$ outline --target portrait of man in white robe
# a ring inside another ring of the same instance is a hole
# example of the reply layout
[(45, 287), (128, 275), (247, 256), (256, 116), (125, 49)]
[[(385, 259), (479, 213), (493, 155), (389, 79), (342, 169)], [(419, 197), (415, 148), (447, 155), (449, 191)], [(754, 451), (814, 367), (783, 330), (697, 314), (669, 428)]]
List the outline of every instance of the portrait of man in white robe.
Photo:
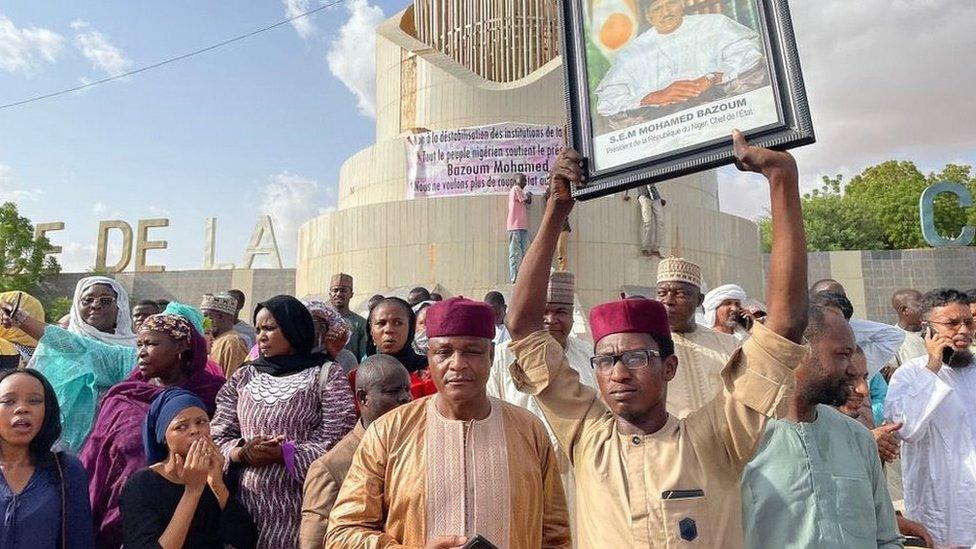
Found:
[(757, 32), (725, 15), (717, 13), (686, 14), (684, 0), (648, 0), (644, 14), (651, 27), (621, 49), (595, 90), (597, 114), (606, 119), (610, 129), (617, 129), (662, 116), (693, 106), (754, 90), (770, 83), (762, 40)]

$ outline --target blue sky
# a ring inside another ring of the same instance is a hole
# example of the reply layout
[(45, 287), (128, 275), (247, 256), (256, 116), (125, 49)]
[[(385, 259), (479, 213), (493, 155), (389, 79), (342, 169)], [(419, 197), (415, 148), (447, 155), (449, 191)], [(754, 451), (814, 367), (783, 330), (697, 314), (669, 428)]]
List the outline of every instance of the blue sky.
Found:
[[(49, 100), (0, 111), (0, 200), (12, 197), (34, 222), (65, 220), (68, 229), (51, 235), (56, 243), (70, 247), (62, 259), (68, 268), (81, 269), (93, 263), (98, 220), (118, 217), (134, 226), (139, 218), (170, 217), (171, 227), (150, 233), (169, 241), (170, 250), (150, 253), (151, 259), (172, 269), (202, 266), (204, 220), (211, 215), (218, 218), (218, 261), (239, 263), (270, 184), (295, 184), (321, 209), (335, 204), (335, 185), (342, 160), (373, 141), (373, 119), (358, 112), (356, 95), (331, 73), (326, 57), (339, 28), (350, 19), (350, 10), (343, 5), (313, 15), (314, 30), (304, 38), (290, 25), (166, 67)], [(148, 2), (110, 1), (86, 3), (53, 1), (4, 3), (0, 13), (0, 65), (0, 104), (103, 78), (113, 70), (144, 65), (285, 19), (286, 6), (278, 0), (241, 2)], [(13, 55), (3, 45), (14, 41), (10, 23), (24, 36), (37, 36), (42, 28), (63, 37), (53, 60), (43, 57), (43, 38), (38, 40), (27, 66), (9, 71)], [(92, 53), (100, 65), (87, 58), (77, 35), (96, 32), (123, 57)], [(385, 13), (394, 13), (397, 3), (379, 3)], [(286, 249), (285, 264), (293, 264), (293, 249)]]
[[(339, 166), (348, 156), (372, 143), (373, 26), (408, 4), (404, 1), (349, 0), (305, 20), (169, 66), (65, 96), (0, 111), (0, 200), (14, 200), (33, 222), (66, 221), (67, 229), (51, 237), (66, 249), (60, 258), (67, 270), (83, 270), (93, 264), (98, 220), (119, 218), (135, 226), (139, 218), (169, 217), (171, 227), (152, 231), (152, 238), (168, 240), (170, 250), (150, 252), (150, 261), (176, 270), (202, 267), (205, 218), (218, 217), (217, 261), (239, 263), (259, 214), (273, 211), (286, 266), (294, 265), (294, 235), (299, 223), (334, 205)], [(892, 158), (914, 160), (925, 170), (936, 170), (948, 162), (976, 164), (976, 113), (970, 98), (976, 78), (968, 63), (976, 56), (976, 4), (970, 0), (895, 1), (887, 0), (795, 0), (791, 5), (819, 144), (795, 151), (808, 190), (825, 174), (855, 174), (875, 163)], [(7, 2), (0, 6), (0, 104), (66, 88), (181, 54), (281, 20), (287, 15), (322, 5), (320, 0), (127, 1), (71, 2)], [(751, 218), (762, 214), (767, 190), (754, 178), (726, 168), (718, 172), (723, 210)]]

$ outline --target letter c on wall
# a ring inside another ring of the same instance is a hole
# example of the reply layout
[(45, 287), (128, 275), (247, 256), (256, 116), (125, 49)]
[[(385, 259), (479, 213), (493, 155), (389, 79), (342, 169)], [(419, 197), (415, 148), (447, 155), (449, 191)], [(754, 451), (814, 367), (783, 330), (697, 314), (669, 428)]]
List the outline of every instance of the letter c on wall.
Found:
[(938, 233), (935, 224), (934, 200), (937, 196), (944, 193), (952, 194), (956, 196), (961, 207), (966, 208), (973, 205), (973, 197), (967, 188), (960, 184), (944, 181), (929, 186), (922, 194), (919, 201), (921, 228), (924, 239), (933, 247), (967, 246), (972, 243), (976, 234), (976, 228), (968, 225), (963, 227), (962, 232), (953, 239), (945, 238)]

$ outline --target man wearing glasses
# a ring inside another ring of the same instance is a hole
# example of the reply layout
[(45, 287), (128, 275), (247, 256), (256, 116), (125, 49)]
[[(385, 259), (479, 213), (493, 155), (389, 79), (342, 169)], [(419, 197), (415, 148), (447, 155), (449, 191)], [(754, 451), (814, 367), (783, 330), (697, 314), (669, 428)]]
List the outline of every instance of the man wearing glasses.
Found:
[(922, 300), (923, 314), (923, 332), (927, 354), (904, 363), (893, 375), (885, 404), (885, 415), (889, 423), (904, 423), (898, 434), (902, 439), (903, 474), (906, 514), (927, 527), (937, 546), (976, 546), (976, 369), (970, 346), (973, 340), (974, 324), (967, 294), (953, 289), (936, 289), (925, 294)]
[(769, 182), (774, 239), (768, 289), (768, 319), (730, 360), (723, 373), (724, 390), (705, 406), (680, 420), (667, 412), (668, 383), (681, 365), (674, 352), (667, 312), (660, 302), (649, 300), (622, 300), (597, 306), (589, 314), (596, 355), (591, 359), (601, 394), (581, 384), (577, 373), (570, 368), (558, 343), (542, 329), (549, 268), (560, 228), (574, 204), (569, 192), (569, 182), (583, 182), (581, 159), (574, 151), (561, 151), (551, 177), (552, 197), (548, 200), (542, 226), (522, 265), (508, 319), (516, 361), (510, 368), (519, 390), (533, 394), (575, 468), (577, 497), (578, 547), (743, 547), (739, 482), (742, 469), (752, 456), (767, 419), (791, 391), (794, 369), (808, 350), (799, 343), (807, 322), (806, 257), (796, 164), (789, 154), (748, 146), (742, 134), (734, 133), (734, 149), (740, 169), (762, 173)]

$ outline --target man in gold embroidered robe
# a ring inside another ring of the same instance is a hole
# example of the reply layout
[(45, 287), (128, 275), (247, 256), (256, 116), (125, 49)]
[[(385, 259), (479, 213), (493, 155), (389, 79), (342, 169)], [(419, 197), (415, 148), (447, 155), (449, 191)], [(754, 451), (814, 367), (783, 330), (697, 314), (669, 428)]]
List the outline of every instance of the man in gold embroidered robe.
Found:
[(459, 548), (469, 537), (480, 535), (501, 549), (567, 548), (571, 546), (566, 508), (556, 457), (544, 425), (531, 412), (487, 396), (485, 389), (493, 359), (494, 313), (487, 304), (456, 297), (430, 306), (426, 319), (429, 370), (439, 393), (403, 406), (381, 417), (367, 429), (330, 516), (326, 547), (351, 549), (400, 547)]

